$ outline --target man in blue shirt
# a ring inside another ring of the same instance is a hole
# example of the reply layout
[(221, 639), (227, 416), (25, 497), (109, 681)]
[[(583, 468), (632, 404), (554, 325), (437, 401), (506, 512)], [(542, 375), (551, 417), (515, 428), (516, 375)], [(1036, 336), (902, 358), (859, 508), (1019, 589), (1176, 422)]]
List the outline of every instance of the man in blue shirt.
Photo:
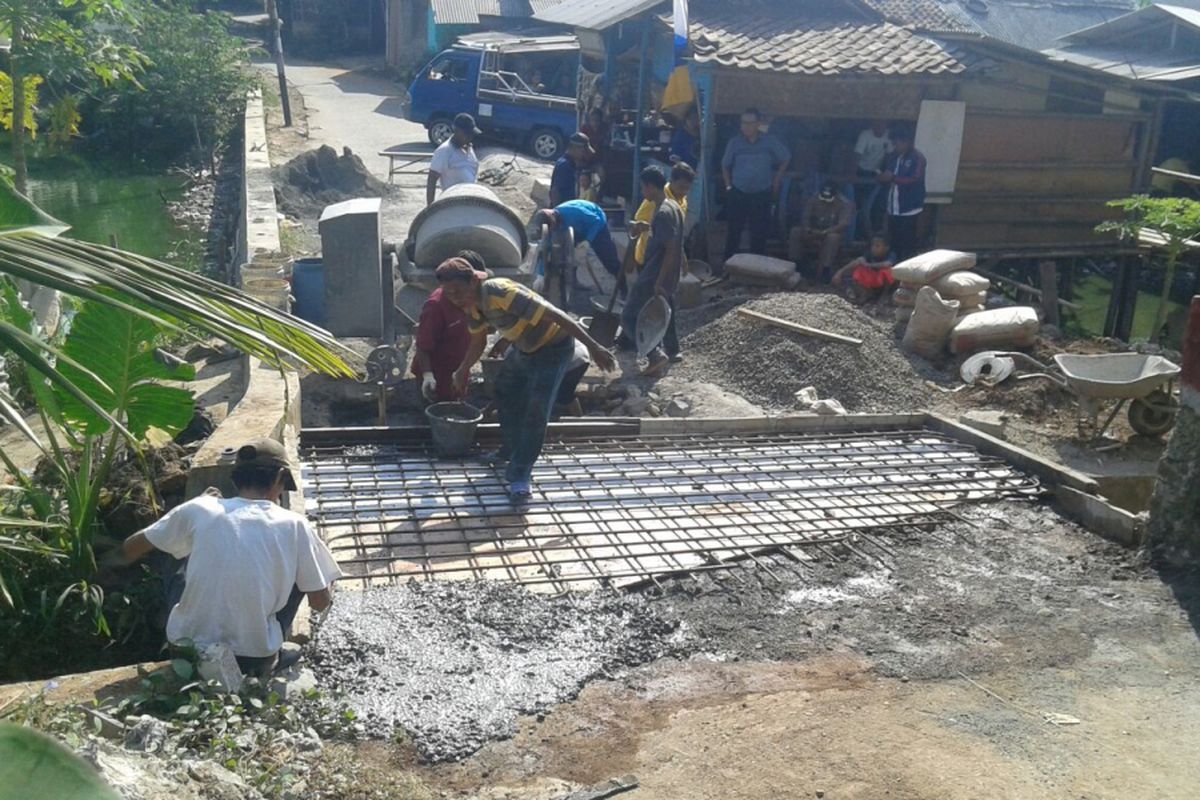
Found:
[(592, 202), (583, 200), (570, 200), (550, 209), (541, 209), (535, 214), (534, 224), (539, 227), (544, 221), (552, 232), (569, 228), (573, 231), (576, 246), (586, 241), (607, 271), (614, 276), (619, 274), (621, 267), (621, 261), (608, 229), (606, 214), (600, 206)]
[(741, 114), (740, 133), (728, 142), (722, 161), (722, 168), (726, 192), (727, 237), (724, 256), (728, 259), (738, 251), (743, 230), (748, 224), (750, 232), (750, 251), (757, 254), (765, 254), (773, 199), (779, 193), (784, 175), (790, 162), (790, 152), (776, 137), (760, 132), (761, 115), (756, 108), (749, 108)]
[(575, 200), (578, 196), (578, 170), (584, 166), (595, 153), (586, 134), (578, 132), (571, 136), (566, 154), (557, 161), (552, 172), (550, 188), (550, 206), (557, 206), (566, 201)]

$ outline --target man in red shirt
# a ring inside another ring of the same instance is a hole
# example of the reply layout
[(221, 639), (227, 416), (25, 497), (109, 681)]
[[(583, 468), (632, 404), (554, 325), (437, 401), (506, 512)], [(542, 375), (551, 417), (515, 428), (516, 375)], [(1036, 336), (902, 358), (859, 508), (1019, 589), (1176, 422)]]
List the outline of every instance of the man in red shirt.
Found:
[[(412, 372), (421, 382), (421, 394), (429, 402), (459, 401), (463, 397), (454, 384), (453, 375), (463, 361), (471, 340), (465, 313), (443, 296), (443, 290), (440, 286), (432, 292), (422, 309), (415, 338), (416, 351), (411, 368)], [(466, 260), (478, 271), (485, 271), (484, 259), (472, 250), (462, 250), (456, 256)]]

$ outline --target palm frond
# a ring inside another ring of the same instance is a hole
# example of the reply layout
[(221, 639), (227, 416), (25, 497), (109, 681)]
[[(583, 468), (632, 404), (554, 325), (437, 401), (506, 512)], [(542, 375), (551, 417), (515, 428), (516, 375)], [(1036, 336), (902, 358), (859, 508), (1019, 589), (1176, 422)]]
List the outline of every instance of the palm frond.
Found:
[(324, 374), (340, 377), (353, 377), (356, 371), (350, 366), (358, 357), (325, 330), (262, 303), (233, 288), (156, 260), (100, 245), (24, 232), (0, 235), (0, 270), (16, 277), (84, 299), (106, 303), (175, 329), (187, 325), (222, 340), (270, 364), (284, 366), (290, 358)]

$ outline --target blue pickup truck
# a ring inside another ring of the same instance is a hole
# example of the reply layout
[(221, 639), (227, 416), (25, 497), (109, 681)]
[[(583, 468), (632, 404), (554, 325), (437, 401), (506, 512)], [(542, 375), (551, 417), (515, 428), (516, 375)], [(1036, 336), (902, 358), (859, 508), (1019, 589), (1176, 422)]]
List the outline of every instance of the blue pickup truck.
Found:
[(408, 118), (426, 126), (430, 142), (438, 146), (451, 135), (453, 115), (467, 111), (475, 117), (478, 127), (491, 137), (525, 148), (540, 159), (555, 161), (564, 151), (566, 139), (577, 129), (576, 86), (579, 62), (579, 46), (574, 36), (527, 36), (502, 32), (487, 32), (461, 38), (455, 45), (439, 54), (418, 73), (409, 90)]

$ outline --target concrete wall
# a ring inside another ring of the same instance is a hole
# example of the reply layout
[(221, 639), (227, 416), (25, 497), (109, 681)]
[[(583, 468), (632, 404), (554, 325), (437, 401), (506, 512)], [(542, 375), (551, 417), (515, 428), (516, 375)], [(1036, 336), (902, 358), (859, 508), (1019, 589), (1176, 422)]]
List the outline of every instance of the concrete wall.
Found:
[(236, 267), (251, 260), (257, 255), (281, 252), (281, 248), (266, 129), (265, 113), (261, 91), (255, 90), (248, 95), (244, 117), (243, 156), (242, 214), (239, 227), (238, 248), (233, 263)]

